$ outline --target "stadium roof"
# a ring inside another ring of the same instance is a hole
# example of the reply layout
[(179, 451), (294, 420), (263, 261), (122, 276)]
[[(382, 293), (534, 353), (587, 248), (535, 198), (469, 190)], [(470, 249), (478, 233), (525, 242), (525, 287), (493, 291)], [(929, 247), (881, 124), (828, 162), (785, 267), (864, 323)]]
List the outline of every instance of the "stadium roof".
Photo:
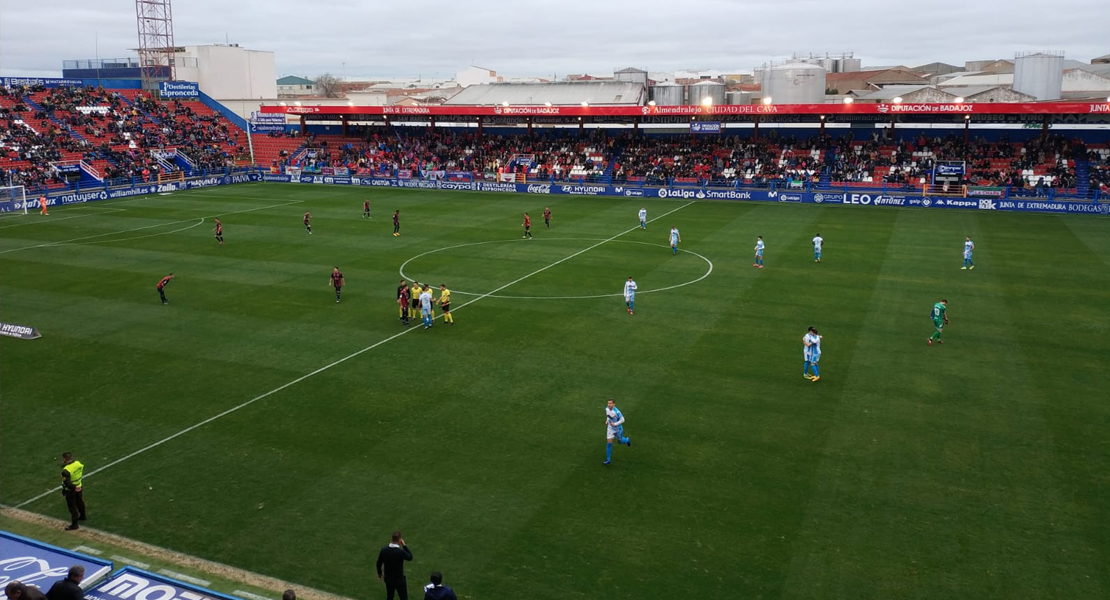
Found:
[(446, 105), (461, 106), (501, 105), (506, 102), (511, 105), (542, 105), (549, 103), (553, 106), (573, 106), (586, 102), (590, 105), (615, 106), (631, 106), (643, 104), (646, 93), (645, 86), (637, 83), (607, 81), (593, 82), (521, 83), (505, 83), (482, 85), (471, 85), (447, 101)]

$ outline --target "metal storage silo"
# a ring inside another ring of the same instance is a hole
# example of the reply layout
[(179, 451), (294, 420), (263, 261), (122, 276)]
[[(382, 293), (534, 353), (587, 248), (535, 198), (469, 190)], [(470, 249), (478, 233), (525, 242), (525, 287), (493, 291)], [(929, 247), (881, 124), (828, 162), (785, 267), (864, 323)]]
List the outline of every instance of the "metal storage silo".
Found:
[(826, 79), (826, 70), (819, 66), (796, 62), (791, 62), (774, 66), (766, 70), (763, 77), (762, 88), (764, 98), (770, 97), (773, 104), (819, 104), (824, 102)]
[(726, 103), (730, 105), (747, 105), (752, 103), (753, 95), (751, 91), (731, 91), (726, 93)]
[(1020, 92), (1034, 96), (1038, 100), (1055, 100), (1061, 98), (1064, 54), (1039, 52), (1035, 53), (1016, 55), (1014, 65), (1014, 75), (1012, 89), (1016, 92)]
[(702, 104), (706, 103), (706, 99), (714, 105), (720, 105), (725, 104), (726, 96), (726, 85), (711, 81), (704, 81), (689, 86), (689, 97), (688, 99), (690, 104)]
[(837, 72), (843, 73), (858, 72), (862, 70), (862, 64), (861, 59), (852, 57), (850, 54), (838, 59), (839, 66)]
[(650, 99), (660, 106), (678, 106), (684, 104), (684, 87), (680, 85), (670, 84), (661, 84), (650, 87)]

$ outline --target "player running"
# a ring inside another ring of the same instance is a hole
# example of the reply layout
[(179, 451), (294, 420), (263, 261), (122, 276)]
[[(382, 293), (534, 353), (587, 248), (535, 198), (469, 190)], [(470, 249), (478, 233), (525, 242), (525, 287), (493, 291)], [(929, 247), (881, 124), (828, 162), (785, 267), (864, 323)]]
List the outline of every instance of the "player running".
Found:
[(975, 267), (972, 258), (973, 251), (975, 246), (969, 235), (965, 239), (963, 255), (963, 265), (961, 270), (973, 270)]
[[(804, 350), (803, 348), (804, 365), (803, 374), (804, 378), (817, 382), (820, 377), (818, 364), (821, 354), (820, 344), (822, 336), (819, 335), (817, 329), (813, 327), (809, 327), (807, 332), (803, 337)], [(812, 377), (809, 372), (811, 365), (813, 370)]]
[(677, 226), (672, 226), (669, 235), (669, 240), (673, 255), (676, 255), (678, 250), (678, 245), (681, 241), (680, 233)]
[(639, 223), (641, 229), (646, 229), (647, 221), (647, 212), (645, 207), (642, 207), (638, 212)]
[(823, 239), (818, 232), (812, 241), (814, 251), (815, 263), (821, 263)]
[(532, 239), (533, 236), (530, 232), (531, 221), (528, 213), (524, 213), (524, 220), (522, 224), (525, 230), (525, 234), (522, 238)]
[(363, 208), (363, 218), (371, 218), (370, 203), (368, 199), (364, 201)]
[(928, 340), (928, 344), (932, 346), (934, 338), (938, 344), (943, 344), (941, 337), (944, 326), (948, 324), (949, 320), (947, 316), (947, 300), (943, 299), (939, 302), (935, 303), (931, 313), (931, 317), (934, 323), (935, 331), (933, 335)]
[(441, 284), (440, 289), (440, 296), (438, 300), (444, 314), (444, 322), (450, 324), (454, 323), (452, 314), (450, 312), (450, 290), (446, 288), (445, 284)]
[(620, 410), (616, 407), (614, 399), (609, 399), (607, 403), (606, 414), (607, 435), (606, 452), (606, 459), (603, 464), (608, 466), (611, 462), (612, 447), (614, 440), (618, 440), (618, 443), (631, 446), (630, 438), (624, 435), (623, 426), (625, 419)]
[(549, 207), (545, 207), (543, 212), (543, 216), (546, 228), (550, 228), (550, 223), (552, 214)]
[(631, 276), (630, 276), (624, 286), (624, 298), (627, 306), (627, 310), (630, 315), (634, 314), (634, 306), (635, 292), (638, 286)]
[(427, 289), (420, 291), (419, 299), (424, 327), (425, 330), (432, 326), (432, 318), (431, 314), (432, 306), (432, 293)]
[(311, 217), (310, 212), (306, 212), (303, 216), (303, 223), (305, 227), (307, 232), (311, 235), (312, 234), (311, 223)]
[(48, 197), (44, 195), (39, 198), (40, 214), (43, 216), (48, 216)]
[(757, 242), (755, 248), (755, 261), (752, 266), (762, 269), (763, 267), (763, 254), (765, 246), (762, 236), (757, 236)]
[(168, 300), (165, 294), (164, 289), (170, 282), (174, 278), (174, 274), (171, 272), (166, 276), (162, 278), (156, 286), (162, 303), (164, 305), (168, 304)]
[(330, 279), (329, 284), (333, 286), (335, 290), (336, 302), (339, 303), (341, 296), (341, 289), (345, 283), (343, 273), (336, 267), (334, 267)]
[(396, 237), (400, 235), (399, 210), (395, 210), (393, 217), (393, 229), (394, 227), (393, 236)]
[(215, 238), (219, 243), (219, 245), (224, 246), (223, 233), (223, 226), (219, 218), (214, 218), (215, 226), (213, 230), (215, 234)]

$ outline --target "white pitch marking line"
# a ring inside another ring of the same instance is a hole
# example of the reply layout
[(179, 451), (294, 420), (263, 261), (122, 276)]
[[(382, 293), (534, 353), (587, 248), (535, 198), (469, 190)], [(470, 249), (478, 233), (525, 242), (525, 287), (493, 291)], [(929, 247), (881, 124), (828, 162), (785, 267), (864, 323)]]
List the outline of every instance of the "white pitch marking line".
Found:
[(102, 551), (97, 549), (82, 545), (79, 545), (72, 549), (78, 552), (86, 553), (87, 554), (98, 555), (102, 554)]
[(116, 231), (42, 244), (11, 249), (0, 251), (0, 254), (45, 247), (68, 245), (78, 241), (148, 229), (191, 222), (195, 219), (201, 220), (192, 226), (198, 225), (206, 219), (263, 210), (305, 202), (301, 200), (295, 200), (290, 202), (224, 213), (202, 217), (157, 224), (120, 231)]
[[(403, 279), (415, 280), (404, 272), (404, 267), (414, 260), (427, 255), (459, 248), (473, 246), (500, 243), (530, 243), (526, 240), (516, 239), (508, 240), (493, 240), (455, 245), (425, 252), (417, 255), (405, 261), (399, 269), (399, 274)], [(537, 300), (553, 300), (594, 299), (624, 296), (623, 292), (616, 293), (567, 296), (535, 296), (493, 295), (487, 296), (502, 299)], [(712, 261), (700, 254), (689, 250), (679, 249), (679, 251), (695, 256), (703, 260), (708, 266), (707, 271), (697, 279), (661, 288), (639, 290), (636, 294), (645, 294), (666, 291), (695, 284), (707, 278), (712, 272), (714, 268)], [(635, 240), (609, 240), (623, 243), (638, 244), (670, 249), (670, 246)], [(561, 237), (557, 238), (541, 238), (541, 241), (555, 241), (574, 240), (597, 241), (597, 238), (584, 238)], [(467, 296), (478, 296), (483, 294), (454, 289), (451, 293)]]
[(160, 569), (156, 572), (168, 577), (203, 587), (207, 587), (211, 585), (211, 582), (206, 580), (190, 576), (167, 569)]
[(117, 555), (113, 555), (108, 557), (114, 561), (119, 562), (133, 566), (142, 569), (150, 569), (150, 564), (139, 561), (134, 560), (129, 558)]
[(235, 590), (231, 593), (238, 597), (244, 598), (248, 600), (272, 600), (271, 598), (242, 590)]
[[(84, 473), (85, 479), (164, 444), (203, 426), (251, 405), (274, 394), (284, 390), (347, 361), (420, 328), (414, 327), (397, 333), (286, 383), (280, 386), (208, 418), (102, 466)], [(636, 226), (534, 271), (524, 276), (464, 303), (453, 309), (455, 311), (486, 298), (522, 281), (549, 269), (639, 228)], [(21, 508), (57, 492), (56, 487), (20, 503), (14, 508)], [(659, 219), (696, 203), (692, 201), (655, 218)], [(442, 318), (442, 314), (437, 319)]]
[(98, 216), (118, 212), (124, 212), (126, 209), (118, 209), (102, 208), (104, 212), (100, 212), (63, 217), (53, 218), (46, 220), (37, 220), (33, 222), (13, 224), (12, 225), (0, 226), (0, 230), (26, 226), (48, 224), (71, 219), (84, 218), (94, 216)]

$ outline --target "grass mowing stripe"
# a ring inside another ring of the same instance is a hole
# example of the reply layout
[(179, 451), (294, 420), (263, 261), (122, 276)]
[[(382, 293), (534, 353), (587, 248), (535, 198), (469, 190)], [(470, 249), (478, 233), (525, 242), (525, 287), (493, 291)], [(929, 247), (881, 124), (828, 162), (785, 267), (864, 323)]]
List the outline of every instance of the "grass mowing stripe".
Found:
[[(407, 329), (364, 348), (267, 392), (197, 423), (176, 433), (96, 469), (90, 471), (83, 476), (87, 478), (146, 452), (185, 434), (301, 382), (415, 330)], [(534, 271), (526, 275), (474, 299), (460, 305), (455, 310), (463, 308), (575, 257), (626, 234), (640, 228), (636, 226)], [(15, 506), (21, 508), (57, 492), (57, 489), (50, 489)], [(695, 203), (690, 202), (655, 218), (660, 219)]]
[[(0, 254), (38, 248), (66, 245), (82, 245), (74, 242), (113, 235), (190, 222), (197, 218), (198, 222), (191, 226), (173, 231), (160, 233), (155, 235), (163, 235), (183, 231), (201, 224), (205, 219), (252, 212), (285, 206), (303, 202), (298, 200), (273, 205), (223, 213), (157, 224), (119, 231), (110, 232), (58, 241), (9, 249), (0, 251)], [(143, 236), (136, 238), (129, 238), (109, 241), (126, 241), (140, 239), (148, 236)]]

